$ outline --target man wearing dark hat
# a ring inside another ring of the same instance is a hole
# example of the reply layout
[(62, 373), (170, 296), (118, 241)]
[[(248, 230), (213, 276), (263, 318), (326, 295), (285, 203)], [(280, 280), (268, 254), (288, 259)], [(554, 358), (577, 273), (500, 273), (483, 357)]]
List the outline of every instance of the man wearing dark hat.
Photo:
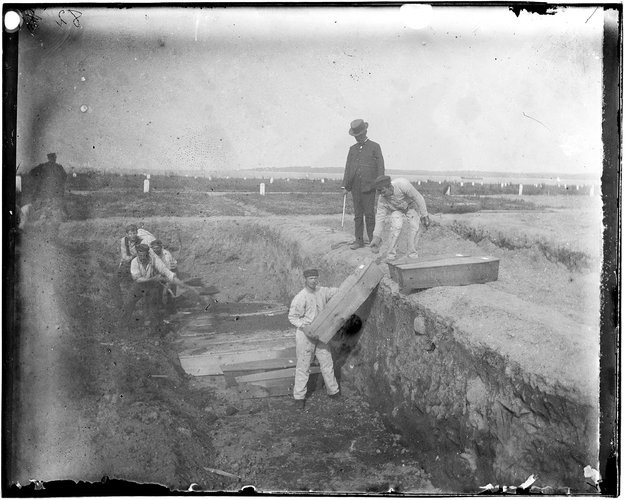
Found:
[(47, 155), (48, 161), (45, 163), (39, 164), (30, 171), (29, 175), (35, 179), (36, 183), (35, 192), (35, 196), (39, 199), (59, 200), (63, 198), (65, 193), (65, 183), (67, 175), (63, 167), (56, 162), (57, 157), (56, 153), (50, 153)]
[(356, 140), (356, 144), (350, 147), (347, 158), (344, 176), (342, 184), (345, 193), (351, 192), (354, 207), (355, 239), (350, 248), (355, 250), (364, 246), (363, 234), (365, 224), (369, 241), (372, 241), (375, 224), (375, 186), (374, 182), (377, 177), (384, 174), (384, 161), (381, 150), (380, 145), (367, 138), (368, 123), (361, 119), (357, 119), (351, 122), (349, 132)]
[(304, 408), (307, 386), (310, 370), (310, 365), (315, 354), (318, 360), (328, 395), (332, 397), (339, 397), (339, 387), (335, 377), (331, 352), (328, 345), (310, 336), (310, 326), (314, 319), (336, 293), (339, 288), (322, 287), (318, 285), (319, 272), (315, 269), (304, 270), (305, 288), (297, 294), (292, 301), (288, 316), (289, 321), (296, 327), (296, 348), (297, 362), (295, 370), (295, 379), (293, 391), (293, 396), (298, 407)]
[(167, 268), (160, 259), (150, 252), (150, 248), (147, 244), (141, 243), (136, 246), (137, 256), (132, 260), (130, 269), (132, 278), (134, 283), (130, 291), (130, 296), (123, 308), (122, 319), (124, 326), (130, 326), (131, 315), (137, 302), (142, 298), (146, 298), (146, 304), (149, 317), (158, 321), (160, 320), (163, 314), (163, 310), (161, 301), (162, 293), (162, 287), (161, 283), (172, 283), (177, 285), (184, 286), (182, 282), (175, 277), (174, 273)]
[(408, 180), (403, 178), (397, 178), (391, 181), (390, 176), (382, 175), (375, 180), (375, 185), (380, 195), (376, 215), (376, 223), (373, 240), (370, 244), (371, 251), (378, 254), (381, 242), (381, 236), (385, 219), (390, 216), (390, 232), (388, 244), (387, 261), (393, 261), (396, 257), (396, 248), (398, 238), (405, 220), (409, 221), (408, 248), (407, 253), (409, 258), (418, 258), (416, 246), (419, 237), (420, 221), (427, 228), (430, 222), (424, 198)]
[(34, 191), (33, 208), (38, 211), (40, 218), (52, 217), (54, 219), (61, 219), (65, 218), (65, 211), (63, 202), (65, 191), (65, 184), (67, 175), (63, 167), (56, 162), (56, 153), (49, 153), (47, 162), (38, 165), (29, 171), (29, 176), (33, 179)]

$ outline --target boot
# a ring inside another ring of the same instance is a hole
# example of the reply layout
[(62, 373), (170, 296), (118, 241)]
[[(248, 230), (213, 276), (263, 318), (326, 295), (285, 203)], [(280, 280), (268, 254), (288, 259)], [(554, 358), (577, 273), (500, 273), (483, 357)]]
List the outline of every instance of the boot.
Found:
[(361, 240), (356, 240), (350, 245), (350, 249), (355, 250), (364, 247), (364, 242)]

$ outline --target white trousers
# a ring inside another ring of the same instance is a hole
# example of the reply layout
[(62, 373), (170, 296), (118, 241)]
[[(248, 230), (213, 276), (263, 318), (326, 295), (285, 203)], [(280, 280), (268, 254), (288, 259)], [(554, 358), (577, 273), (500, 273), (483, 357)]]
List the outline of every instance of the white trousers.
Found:
[(397, 252), (396, 250), (397, 242), (403, 226), (405, 218), (409, 221), (408, 243), (407, 255), (416, 251), (416, 244), (419, 238), (420, 218), (418, 212), (414, 209), (408, 209), (407, 213), (405, 214), (399, 211), (393, 211), (390, 215), (390, 231), (389, 235), (387, 256), (391, 259), (395, 257)]
[(327, 393), (331, 395), (339, 392), (339, 387), (334, 374), (333, 362), (330, 350), (328, 344), (318, 341), (313, 341), (298, 329), (296, 332), (296, 348), (297, 362), (295, 370), (295, 379), (293, 393), (294, 399), (304, 399), (306, 394), (307, 385), (310, 371), (310, 366), (313, 360), (313, 355), (317, 357), (325, 384)]

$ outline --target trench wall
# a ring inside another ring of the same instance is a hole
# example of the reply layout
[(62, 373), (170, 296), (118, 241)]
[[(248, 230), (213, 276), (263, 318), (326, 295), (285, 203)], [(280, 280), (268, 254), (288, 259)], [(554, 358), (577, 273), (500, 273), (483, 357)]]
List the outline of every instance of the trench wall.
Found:
[(596, 464), (598, 453), (597, 406), (569, 393), (554, 380), (545, 385), (536, 384), (517, 362), (488, 347), (467, 344), (453, 322), (401, 296), (386, 278), (379, 288), (364, 329), (352, 342), (353, 347), (342, 364), (343, 381), (348, 381), (364, 393), (383, 416), (388, 425), (429, 456), (432, 471), (442, 484), (474, 492), (485, 484), (519, 485), (533, 474), (540, 478), (539, 485), (557, 488), (570, 487), (574, 491), (587, 491), (583, 471), (585, 465)]
[[(484, 484), (519, 485), (531, 474), (539, 476), (541, 486), (569, 487), (576, 491), (588, 491), (582, 472), (585, 465), (598, 466), (598, 384), (593, 363), (599, 361), (595, 344), (564, 336), (576, 325), (551, 311), (529, 306), (519, 299), (489, 289), (488, 285), (441, 288), (405, 296), (399, 293), (397, 285), (387, 276), (358, 313), (364, 324), (358, 333), (341, 332), (332, 340), (336, 369), (342, 384), (348, 384), (367, 396), (372, 406), (381, 413), (390, 429), (401, 434), (407, 445), (419, 448), (430, 459), (423, 467), (452, 492), (474, 492)], [(337, 286), (361, 263), (371, 260), (370, 254), (349, 251), (342, 243), (346, 235), (329, 228), (274, 217), (263, 219), (212, 218), (208, 220), (180, 218), (180, 224), (154, 218), (150, 227), (159, 235), (180, 230), (185, 247), (180, 262), (182, 268), (191, 268), (219, 287), (210, 274), (235, 260), (245, 264), (218, 278), (229, 283), (230, 300), (245, 289), (246, 299), (279, 300), (287, 304), (303, 286), (301, 271), (308, 267), (320, 268), (322, 285)], [(563, 335), (562, 349), (551, 353), (541, 352), (541, 337), (547, 335)], [(126, 221), (100, 221), (118, 233)], [(89, 235), (88, 225), (80, 234)]]

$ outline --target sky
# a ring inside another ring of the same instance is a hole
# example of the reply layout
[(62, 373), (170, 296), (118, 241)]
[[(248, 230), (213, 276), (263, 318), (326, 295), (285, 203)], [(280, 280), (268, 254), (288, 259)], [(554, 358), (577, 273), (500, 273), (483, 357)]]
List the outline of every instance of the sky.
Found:
[(387, 168), (407, 170), (461, 170), (600, 175), (602, 166), (601, 122), (603, 9), (594, 7), (556, 8), (551, 16), (522, 11), (518, 16), (505, 7), (412, 6), (401, 7), (213, 8), (180, 7), (84, 8), (70, 12), (57, 8), (36, 11), (38, 27), (20, 32), (18, 119), (18, 160), (29, 168), (45, 160), (46, 152), (57, 151), (60, 163), (78, 169), (180, 169), (223, 173), (234, 169), (300, 166), (343, 167), (349, 146), (355, 141), (348, 133), (350, 121), (360, 117), (369, 123), (369, 137), (381, 145)]

